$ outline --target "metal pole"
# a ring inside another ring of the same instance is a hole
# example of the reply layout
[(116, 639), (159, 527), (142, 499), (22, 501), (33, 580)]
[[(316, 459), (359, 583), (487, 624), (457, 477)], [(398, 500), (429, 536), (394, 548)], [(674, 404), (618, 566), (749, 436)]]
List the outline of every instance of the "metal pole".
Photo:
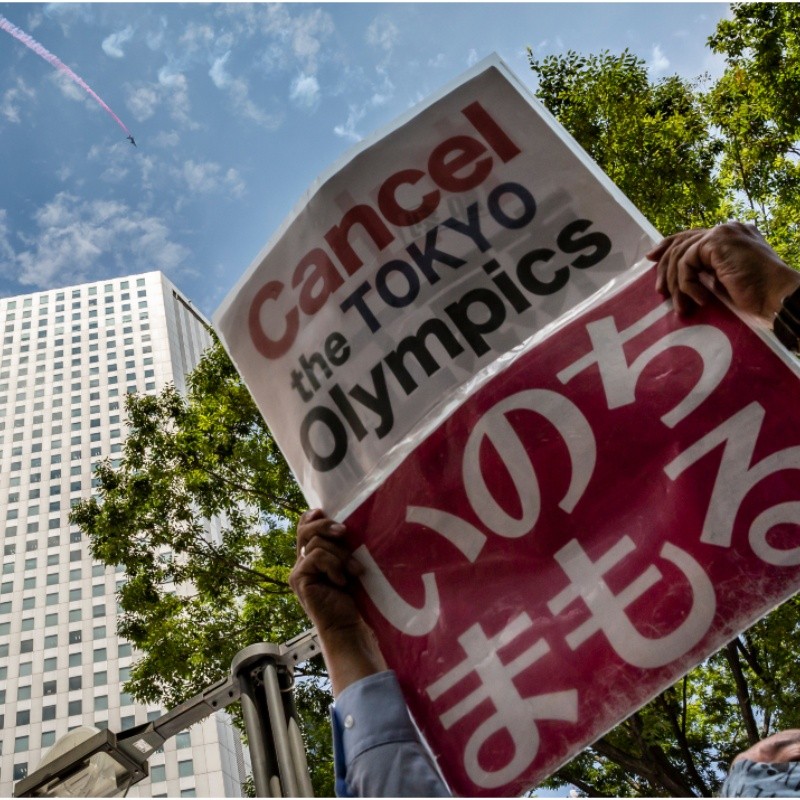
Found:
[(259, 700), (254, 680), (248, 670), (242, 670), (238, 676), (241, 689), (241, 704), (252, 764), (256, 797), (281, 797), (280, 784), (276, 787), (273, 778), (278, 774), (272, 749), (269, 745), (269, 735), (268, 720), (264, 719), (264, 706)]
[(299, 789), (298, 796), (310, 798), (314, 796), (306, 755), (305, 745), (300, 728), (300, 721), (294, 698), (294, 682), (293, 675), (287, 673), (281, 676), (286, 679), (282, 687), (282, 696), (285, 715), (287, 722), (289, 741)]
[(284, 792), (289, 797), (299, 797), (298, 788), (288, 733), (287, 722), (280, 690), (277, 671), (275, 664), (271, 662), (266, 662), (263, 668), (263, 680), (266, 699), (267, 713), (271, 727), (278, 766)]

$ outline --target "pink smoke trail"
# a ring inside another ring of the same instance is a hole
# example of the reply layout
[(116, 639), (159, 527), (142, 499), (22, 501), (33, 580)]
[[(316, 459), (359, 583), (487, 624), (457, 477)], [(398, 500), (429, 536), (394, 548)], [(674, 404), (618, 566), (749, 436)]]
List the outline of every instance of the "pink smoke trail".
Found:
[(123, 130), (127, 136), (132, 136), (130, 131), (112, 110), (84, 81), (59, 59), (29, 35), (14, 25), (0, 14), (0, 29), (4, 30), (46, 61), (66, 75), (92, 97), (115, 121)]

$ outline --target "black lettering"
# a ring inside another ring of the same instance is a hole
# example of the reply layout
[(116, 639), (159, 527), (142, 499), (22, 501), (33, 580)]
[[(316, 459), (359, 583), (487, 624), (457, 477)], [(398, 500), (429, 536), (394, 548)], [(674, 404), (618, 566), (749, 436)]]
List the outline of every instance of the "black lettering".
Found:
[(357, 383), (348, 393), (352, 398), (379, 416), (380, 423), (375, 432), (379, 438), (383, 438), (393, 428), (393, 413), (387, 389), (386, 379), (383, 373), (382, 363), (378, 363), (370, 372), (372, 378), (375, 394), (372, 395)]
[(482, 253), (491, 248), (490, 243), (483, 234), (480, 228), (480, 220), (479, 207), (477, 201), (467, 208), (468, 219), (466, 223), (452, 217), (444, 221), (442, 225), (449, 228), (470, 238)]
[(584, 236), (575, 237), (575, 234), (582, 233), (593, 224), (591, 220), (578, 219), (564, 227), (557, 238), (557, 245), (564, 252), (569, 254), (576, 253), (589, 247), (594, 247), (594, 252), (590, 254), (584, 254), (572, 261), (571, 265), (579, 269), (585, 269), (593, 266), (603, 260), (610, 253), (612, 246), (611, 241), (607, 235), (597, 231)]
[(329, 394), (349, 425), (359, 442), (367, 435), (367, 430), (362, 423), (355, 410), (338, 383), (329, 389)]
[(424, 254), (415, 243), (409, 245), (406, 249), (418, 267), (430, 284), (435, 284), (441, 278), (433, 268), (433, 262), (437, 261), (454, 269), (464, 265), (466, 261), (450, 254), (441, 251), (436, 248), (436, 241), (438, 233), (438, 226), (428, 231), (426, 237)]
[[(487, 204), (490, 214), (500, 224), (509, 229), (519, 229), (529, 224), (534, 218), (536, 211), (536, 203), (531, 193), (523, 186), (514, 182), (508, 182), (498, 186), (490, 193)], [(507, 194), (515, 195), (523, 204), (522, 214), (515, 218), (505, 213), (501, 206), (501, 198)]]
[(341, 310), (345, 312), (354, 306), (367, 324), (371, 332), (376, 332), (381, 326), (377, 319), (367, 306), (363, 299), (364, 295), (371, 290), (371, 286), (368, 282), (364, 282), (340, 304)]
[(519, 282), (529, 291), (538, 295), (550, 295), (560, 290), (567, 282), (569, 278), (569, 269), (565, 266), (556, 270), (550, 282), (544, 282), (534, 275), (533, 266), (538, 262), (548, 262), (555, 255), (555, 251), (547, 249), (536, 249), (522, 256), (518, 262), (516, 271)]
[[(338, 466), (346, 455), (348, 447), (347, 434), (344, 426), (334, 411), (324, 406), (317, 406), (309, 410), (301, 424), (300, 433), (301, 443), (305, 454), (314, 469), (320, 472), (326, 472)], [(318, 454), (311, 442), (311, 428), (316, 422), (325, 426), (333, 438), (333, 448), (327, 456)]]
[(500, 267), (499, 263), (494, 258), (482, 266), (484, 271), (491, 276), (492, 280), (511, 304), (516, 312), (521, 313), (531, 307), (531, 304), (508, 275), (504, 272), (493, 275)]
[[(416, 298), (419, 292), (420, 285), (418, 276), (412, 267), (402, 260), (392, 260), (381, 266), (375, 277), (376, 290), (382, 299), (391, 307), (400, 308), (407, 306)], [(405, 294), (398, 296), (388, 286), (388, 276), (393, 273), (401, 273), (408, 284)]]
[[(491, 349), (486, 343), (483, 335), (497, 330), (505, 320), (506, 316), (505, 306), (502, 300), (489, 289), (479, 288), (467, 292), (461, 299), (444, 307), (446, 312), (472, 348), (476, 355), (481, 356)], [(482, 306), (488, 313), (488, 317), (482, 322), (473, 321), (469, 315), (469, 310), (474, 305)]]
[(441, 367), (427, 347), (426, 340), (430, 335), (435, 335), (450, 357), (454, 358), (464, 350), (443, 320), (432, 318), (421, 325), (416, 334), (405, 338), (399, 343), (395, 350), (386, 356), (385, 362), (396, 378), (408, 396), (419, 386), (406, 367), (404, 361), (406, 355), (412, 354), (428, 376), (432, 375)]

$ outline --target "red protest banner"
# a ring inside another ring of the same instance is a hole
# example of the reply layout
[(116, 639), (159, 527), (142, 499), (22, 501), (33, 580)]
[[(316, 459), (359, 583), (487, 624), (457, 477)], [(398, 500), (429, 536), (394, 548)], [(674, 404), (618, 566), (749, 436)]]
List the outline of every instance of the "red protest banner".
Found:
[(654, 274), (640, 273), (520, 355), (502, 371), (489, 379), (414, 449), (384, 483), (346, 519), (359, 559), (366, 565), (364, 609), (390, 665), (397, 671), (411, 708), (455, 793), (467, 795), (518, 794), (528, 789), (796, 590), (800, 576), (800, 427), (789, 424), (799, 389), (797, 369), (719, 302), (680, 320), (653, 290)]

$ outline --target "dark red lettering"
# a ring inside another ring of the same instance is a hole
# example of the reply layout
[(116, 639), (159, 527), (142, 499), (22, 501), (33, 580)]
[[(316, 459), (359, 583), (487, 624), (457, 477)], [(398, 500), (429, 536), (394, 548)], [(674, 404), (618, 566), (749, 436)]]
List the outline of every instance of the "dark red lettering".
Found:
[(343, 285), (343, 279), (325, 251), (319, 248), (313, 248), (298, 264), (292, 277), (292, 287), (296, 288), (302, 283), (299, 301), (299, 305), (303, 312), (310, 316), (316, 313), (324, 304), (333, 292)]
[(269, 359), (277, 359), (286, 353), (295, 340), (299, 326), (299, 316), (297, 308), (293, 307), (286, 315), (286, 328), (284, 333), (279, 339), (273, 339), (266, 335), (261, 324), (261, 311), (264, 303), (270, 300), (277, 300), (285, 286), (280, 281), (268, 281), (256, 294), (250, 306), (248, 318), (248, 325), (252, 341), (257, 350), (265, 357)]
[(426, 175), (423, 171), (414, 169), (404, 169), (390, 176), (384, 182), (379, 190), (378, 199), (379, 208), (385, 219), (395, 226), (409, 226), (420, 222), (428, 217), (438, 206), (440, 199), (440, 192), (436, 190), (423, 195), (420, 204), (413, 208), (405, 208), (399, 205), (396, 196), (396, 190), (402, 184), (414, 185)]
[[(433, 150), (428, 162), (428, 169), (436, 184), (447, 191), (456, 192), (463, 192), (478, 186), (490, 173), (492, 166), (492, 157), (476, 160), (487, 151), (484, 145), (469, 136), (456, 136), (444, 141)], [(457, 175), (470, 166), (474, 168), (467, 174)]]
[(345, 213), (340, 224), (331, 228), (324, 237), (349, 275), (353, 275), (364, 263), (352, 247), (348, 239), (350, 231), (354, 225), (361, 225), (380, 252), (393, 241), (395, 237), (375, 210), (368, 205), (360, 204), (355, 206)]
[(518, 155), (521, 151), (482, 106), (479, 102), (475, 101), (461, 111), (478, 131), (496, 154), (506, 163)]

